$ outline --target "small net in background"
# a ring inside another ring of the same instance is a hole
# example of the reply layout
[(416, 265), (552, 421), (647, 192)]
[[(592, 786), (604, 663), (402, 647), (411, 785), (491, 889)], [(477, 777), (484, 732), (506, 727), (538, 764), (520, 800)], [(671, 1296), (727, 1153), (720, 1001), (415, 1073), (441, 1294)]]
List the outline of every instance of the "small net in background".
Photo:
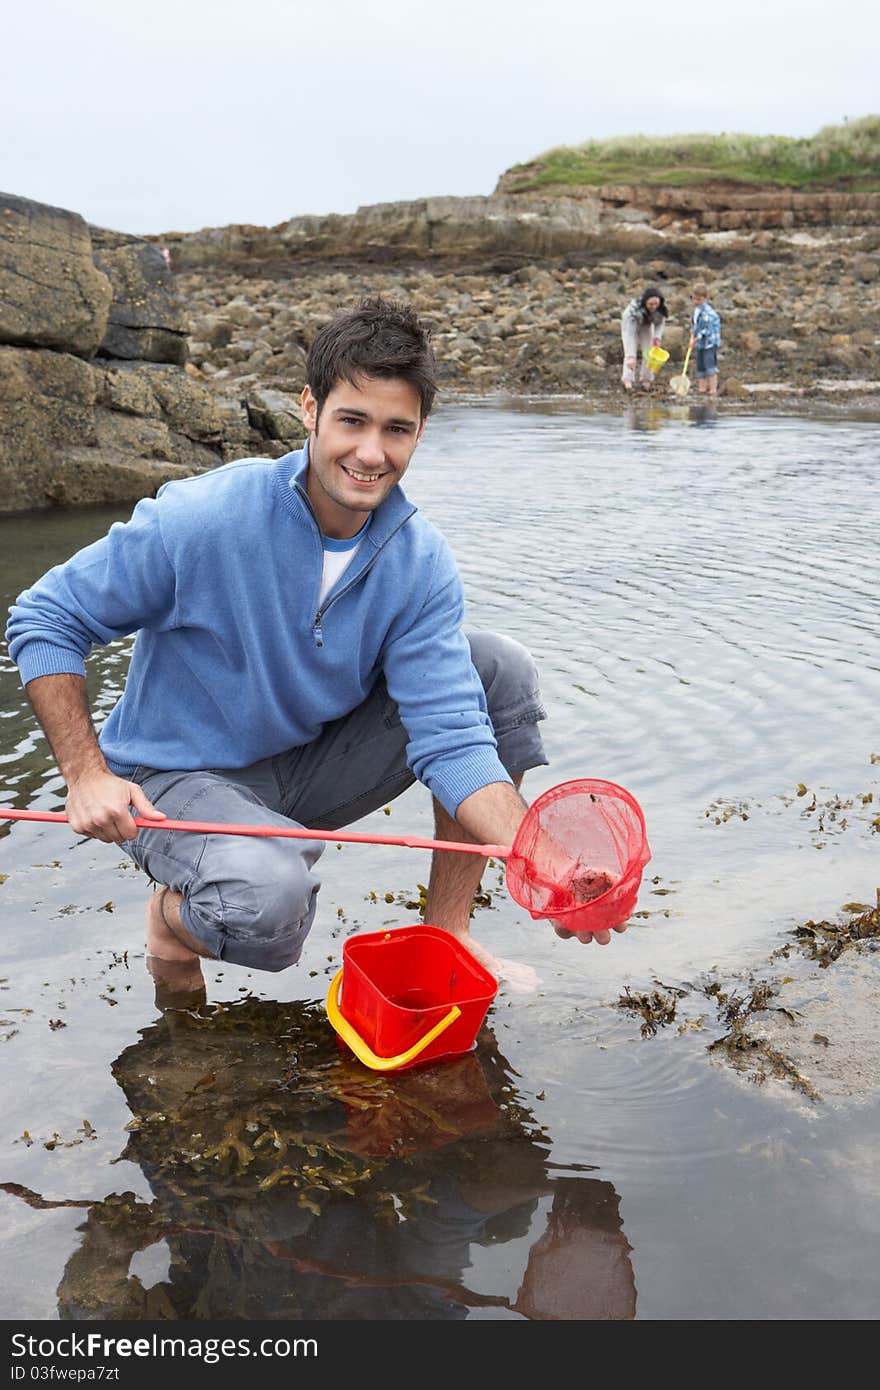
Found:
[(512, 897), (536, 919), (552, 918), (571, 932), (608, 930), (625, 922), (635, 908), (644, 867), (651, 858), (643, 813), (630, 793), (616, 784), (594, 778), (564, 782), (537, 799), (529, 809), (518, 832), (507, 862), (506, 882)]

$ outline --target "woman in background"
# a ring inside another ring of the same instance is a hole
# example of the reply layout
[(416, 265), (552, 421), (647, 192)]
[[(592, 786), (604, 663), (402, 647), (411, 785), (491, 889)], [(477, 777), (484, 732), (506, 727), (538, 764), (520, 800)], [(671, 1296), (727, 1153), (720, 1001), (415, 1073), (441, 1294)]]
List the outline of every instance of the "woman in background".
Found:
[(641, 354), (640, 383), (644, 390), (650, 390), (653, 383), (653, 374), (647, 364), (647, 354), (651, 347), (660, 345), (668, 312), (663, 295), (658, 288), (649, 285), (638, 298), (633, 298), (627, 305), (621, 317), (621, 332), (624, 354), (621, 381), (625, 390), (633, 390), (637, 358)]

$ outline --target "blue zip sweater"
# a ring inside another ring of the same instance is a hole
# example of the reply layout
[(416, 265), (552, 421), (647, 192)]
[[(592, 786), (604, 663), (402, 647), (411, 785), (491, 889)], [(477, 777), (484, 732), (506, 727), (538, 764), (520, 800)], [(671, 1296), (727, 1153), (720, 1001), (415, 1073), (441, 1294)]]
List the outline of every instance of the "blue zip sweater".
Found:
[(54, 673), (83, 674), (91, 647), (137, 632), (124, 693), (103, 725), (99, 740), (110, 769), (128, 779), (139, 765), (161, 769), (238, 768), (315, 740), (323, 724), (348, 714), (364, 700), (382, 672), (408, 732), (408, 766), (453, 816), (463, 799), (491, 782), (511, 781), (498, 757), (484, 696), (462, 628), (464, 600), (456, 565), (445, 540), (396, 486), (377, 510), (354, 561), (318, 608), (323, 559), (322, 536), (305, 490), (308, 447), (277, 460), (243, 459), (199, 476), (164, 484), (155, 498), (139, 501), (128, 523), (114, 523), (107, 535), (44, 575), (11, 609), (6, 639), (23, 681)]

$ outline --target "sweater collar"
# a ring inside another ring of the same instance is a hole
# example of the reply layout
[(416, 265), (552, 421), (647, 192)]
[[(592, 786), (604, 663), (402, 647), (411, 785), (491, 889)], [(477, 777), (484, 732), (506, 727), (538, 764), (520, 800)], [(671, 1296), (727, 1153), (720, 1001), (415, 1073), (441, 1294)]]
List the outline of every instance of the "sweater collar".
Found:
[[(283, 508), (291, 515), (301, 515), (304, 507), (313, 519), (314, 515), (307, 495), (306, 482), (309, 463), (309, 442), (307, 439), (302, 449), (288, 453), (275, 462), (274, 477)], [(364, 539), (364, 544), (371, 544), (378, 548), (407, 520), (416, 513), (417, 508), (406, 496), (398, 483), (373, 513), (373, 519)]]

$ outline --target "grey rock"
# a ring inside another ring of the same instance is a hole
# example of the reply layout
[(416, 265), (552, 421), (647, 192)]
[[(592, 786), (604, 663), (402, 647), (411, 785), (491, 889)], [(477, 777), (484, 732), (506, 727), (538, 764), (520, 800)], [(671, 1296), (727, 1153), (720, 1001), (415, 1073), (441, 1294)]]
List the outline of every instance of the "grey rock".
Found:
[(94, 265), (88, 225), (78, 214), (0, 192), (0, 343), (39, 348), (50, 348), (88, 358), (95, 352), (106, 331), (112, 292), (109, 278)]
[(187, 357), (187, 318), (172, 275), (158, 246), (146, 240), (92, 227), (91, 232), (95, 265), (107, 275), (113, 289), (106, 331), (99, 345), (99, 352), (104, 356), (124, 359), (184, 364)]
[(0, 512), (15, 512), (46, 505), (46, 484), (61, 469), (66, 450), (97, 444), (94, 415), (95, 383), (91, 368), (77, 356), (43, 349), (0, 346), (0, 418), (4, 424), (0, 434)]
[(111, 368), (51, 350), (0, 347), (0, 416), (5, 424), (0, 434), (0, 514), (56, 505), (82, 505), (135, 500), (152, 494), (167, 478), (192, 474), (217, 466), (223, 459), (225, 417), (210, 391), (176, 369), (134, 364)]
[(174, 236), (174, 266), (188, 269), (203, 265), (242, 262), (256, 254), (301, 259), (354, 255), (384, 261), (404, 255), (429, 257), (476, 254), (553, 255), (581, 249), (584, 239), (599, 232), (599, 204), (596, 198), (488, 197), (442, 197), (371, 205), (358, 209), (355, 214), (297, 217), (270, 229), (242, 225)]
[(245, 402), (248, 419), (251, 425), (270, 439), (282, 442), (290, 449), (297, 448), (305, 436), (299, 400), (294, 395), (275, 390), (265, 388), (248, 392)]
[(857, 279), (865, 283), (872, 283), (880, 277), (880, 258), (869, 256), (859, 256), (853, 263), (852, 270)]

